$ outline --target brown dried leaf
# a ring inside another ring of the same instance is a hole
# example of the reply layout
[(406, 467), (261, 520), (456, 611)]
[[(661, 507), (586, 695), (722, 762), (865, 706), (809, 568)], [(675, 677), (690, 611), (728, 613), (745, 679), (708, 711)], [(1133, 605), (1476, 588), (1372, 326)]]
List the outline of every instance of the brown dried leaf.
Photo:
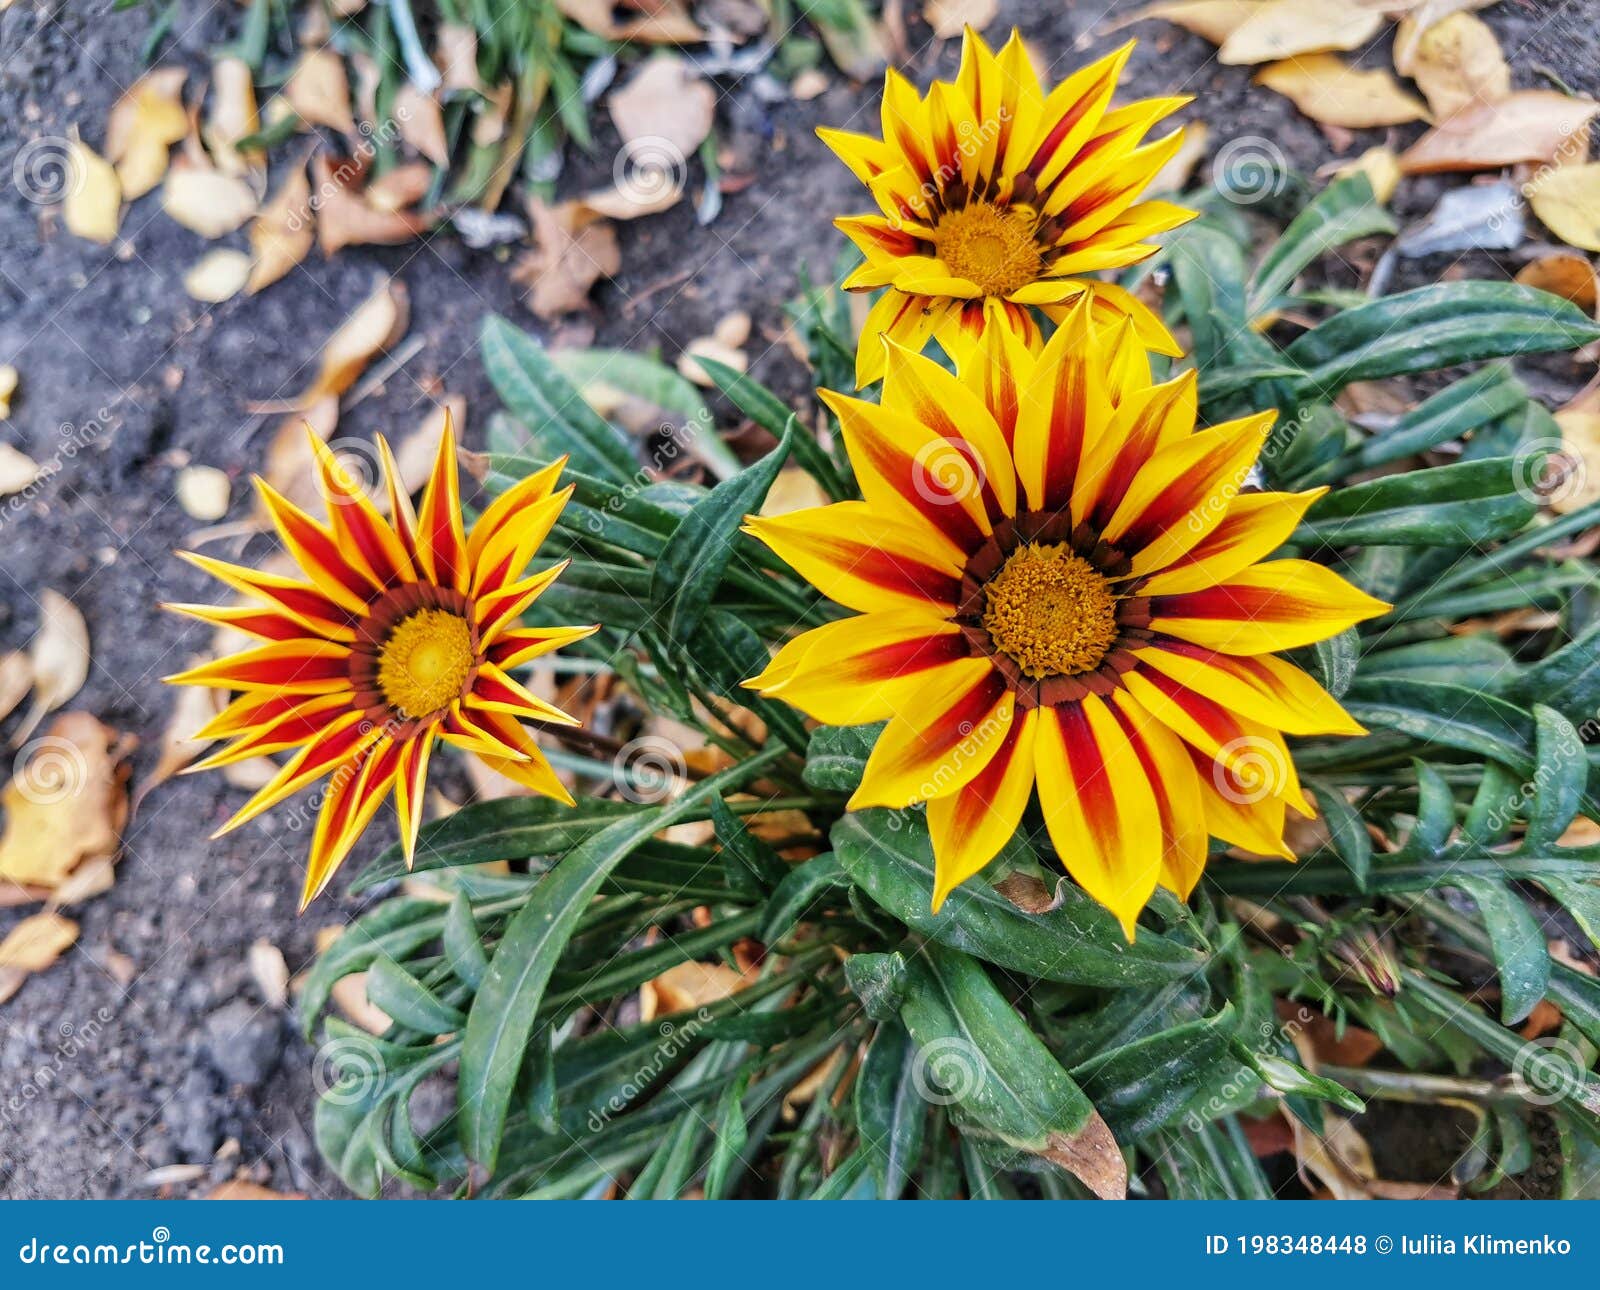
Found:
[(68, 230), (74, 235), (96, 243), (108, 244), (115, 239), (120, 225), (121, 211), (121, 186), (114, 167), (74, 136), (69, 143), (69, 183), (63, 202), (63, 219)]
[(1162, 0), (1162, 2), (1149, 5), (1108, 28), (1114, 30), (1138, 21), (1154, 18), (1171, 22), (1220, 46), (1248, 19), (1263, 7), (1262, 0)]
[(708, 1006), (735, 993), (750, 984), (752, 979), (724, 964), (689, 961), (676, 965), (641, 988), (641, 1021), (650, 1021), (656, 1017)]
[(620, 270), (620, 252), (613, 228), (575, 202), (549, 207), (533, 198), (529, 200), (529, 215), (537, 248), (523, 257), (513, 269), (511, 278), (527, 288), (527, 305), (540, 318), (551, 318), (585, 307), (593, 283)]
[(281, 278), (291, 269), (303, 261), (314, 240), (314, 223), (309, 182), (306, 176), (304, 163), (295, 166), (280, 187), (278, 192), (252, 223), (249, 234), (254, 260), (246, 291), (253, 295)]
[(60, 887), (82, 862), (115, 856), (128, 808), (124, 760), (132, 744), (85, 712), (71, 712), (58, 717), (18, 764), (12, 780), (0, 794), (0, 802), (5, 808), (5, 829), (0, 835), (0, 881), (53, 890)]
[(52, 912), (39, 912), (20, 921), (0, 943), (0, 1003), (4, 1003), (13, 996), (31, 974), (47, 970), (77, 940), (79, 931), (77, 923)]
[(202, 1199), (213, 1201), (301, 1201), (309, 1199), (307, 1194), (298, 1192), (286, 1193), (278, 1192), (249, 1180), (233, 1179), (221, 1183)]
[(29, 645), (34, 697), (29, 713), (13, 738), (13, 747), (21, 746), (44, 716), (59, 707), (76, 694), (87, 678), (90, 665), (90, 647), (87, 627), (82, 615), (68, 598), (47, 587), (40, 594), (40, 624)]
[(677, 204), (683, 196), (682, 170), (670, 166), (656, 168), (635, 166), (630, 171), (629, 181), (625, 185), (589, 194), (577, 200), (575, 205), (594, 215), (616, 220), (627, 221), (661, 212)]
[(1271, 64), (1256, 75), (1256, 82), (1286, 96), (1307, 116), (1321, 124), (1351, 128), (1365, 128), (1402, 123), (1425, 118), (1424, 104), (1403, 90), (1386, 69), (1363, 71), (1350, 67), (1332, 54), (1316, 53)]
[(437, 166), (444, 167), (449, 165), (449, 152), (441, 105), (432, 95), (426, 94), (407, 81), (394, 95), (393, 113), (403, 139), (421, 155)]
[[(135, 806), (155, 787), (165, 782), (195, 760), (210, 744), (211, 740), (195, 740), (191, 736), (220, 711), (223, 692), (200, 686), (183, 686), (178, 689), (171, 716), (163, 732), (157, 764), (148, 776), (142, 776), (135, 798)], [(194, 658), (189, 661), (190, 666), (203, 662), (204, 658)]]
[(1396, 37), (1396, 70), (1414, 79), (1437, 119), (1442, 119), (1471, 104), (1499, 101), (1511, 92), (1510, 71), (1493, 31), (1473, 14), (1455, 13), (1409, 39), (1407, 24), (1416, 21), (1407, 17)]
[(312, 171), (320, 198), (317, 220), (317, 241), (325, 257), (330, 257), (344, 246), (360, 244), (397, 245), (417, 238), (433, 224), (430, 217), (393, 208), (395, 202), (414, 189), (414, 180), (410, 172), (392, 180), (392, 188), (376, 182), (364, 192), (353, 185), (360, 180), (359, 168), (348, 162), (338, 166), (327, 156), (321, 153), (312, 159)]
[(333, 49), (325, 46), (304, 52), (283, 89), (283, 96), (301, 119), (308, 124), (325, 126), (351, 136), (357, 132), (352, 110), (348, 78), (343, 61)]
[(675, 54), (661, 53), (648, 60), (625, 86), (610, 95), (609, 111), (625, 146), (647, 143), (675, 151), (679, 162), (694, 152), (711, 131), (717, 92), (686, 60)]
[(408, 293), (401, 281), (385, 278), (366, 301), (336, 330), (323, 347), (318, 375), (294, 401), (293, 406), (302, 410), (309, 409), (329, 395), (342, 395), (356, 380), (375, 356), (395, 344), (405, 332), (409, 317)]
[(1550, 508), (1560, 514), (1568, 514), (1600, 500), (1600, 412), (1569, 409), (1562, 409), (1553, 414), (1560, 428), (1564, 453), (1581, 465), (1576, 471), (1568, 475), (1550, 499)]
[(486, 89), (478, 73), (477, 60), (477, 40), (475, 28), (467, 24), (441, 23), (437, 32), (434, 60), (443, 78), (442, 91), (446, 93), (457, 91), (485, 93)]
[(1128, 1186), (1128, 1173), (1125, 1159), (1109, 1127), (1097, 1111), (1091, 1111), (1089, 1122), (1075, 1134), (1051, 1133), (1044, 1148), (1036, 1153), (1071, 1173), (1101, 1199), (1126, 1199)]
[(1564, 164), (1545, 169), (1526, 185), (1524, 191), (1536, 215), (1547, 228), (1568, 245), (1600, 252), (1600, 163)]
[(1406, 21), (1396, 32), (1393, 56), (1398, 69), (1411, 59), (1413, 42), (1423, 33), (1455, 13), (1473, 11), (1487, 7), (1499, 0), (1404, 0), (1404, 2), (1383, 6), (1393, 13), (1403, 12)]
[(1595, 267), (1587, 257), (1571, 252), (1557, 251), (1529, 262), (1516, 275), (1515, 279), (1518, 283), (1546, 291), (1570, 300), (1590, 313), (1595, 311), (1597, 299), (1597, 283)]
[(131, 201), (153, 189), (166, 173), (170, 147), (184, 138), (188, 131), (188, 115), (181, 97), (187, 73), (183, 67), (156, 68), (141, 76), (114, 104), (108, 117), (105, 150), (106, 159), (115, 165), (124, 199)]
[(1290, 59), (1298, 55), (1358, 48), (1368, 42), (1385, 23), (1382, 13), (1349, 0), (1268, 0), (1245, 18), (1222, 43), (1218, 56), (1220, 62), (1231, 65), (1254, 64)]
[(1488, 169), (1525, 162), (1547, 162), (1572, 151), (1574, 138), (1582, 138), (1587, 149), (1585, 127), (1600, 109), (1600, 103), (1546, 90), (1517, 91), (1496, 102), (1473, 105), (1458, 111), (1426, 133), (1399, 158), (1402, 171), (1406, 174)]

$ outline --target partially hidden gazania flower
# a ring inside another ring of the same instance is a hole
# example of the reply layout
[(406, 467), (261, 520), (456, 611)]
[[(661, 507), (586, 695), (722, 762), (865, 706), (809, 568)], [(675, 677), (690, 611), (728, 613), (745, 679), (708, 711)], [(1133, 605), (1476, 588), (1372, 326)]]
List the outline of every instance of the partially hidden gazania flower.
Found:
[(956, 885), (978, 873), (1014, 834), (1034, 793), (1056, 854), (1074, 880), (1118, 917), (1128, 934), (1158, 883), (1186, 898), (1202, 874), (1210, 835), (1254, 853), (1293, 858), (1283, 839), (1286, 806), (1311, 816), (1283, 736), (1364, 732), (1308, 674), (1274, 654), (1330, 637), (1388, 608), (1317, 562), (1270, 558), (1323, 490), (1288, 494), (1243, 488), (1274, 418), (1271, 412), (1197, 431), (1194, 373), (1153, 385), (1147, 357), (1127, 326), (1098, 336), (1083, 303), (1034, 359), (1017, 337), (998, 331), (956, 374), (889, 342), (882, 405), (824, 392), (839, 421), (864, 499), (749, 521), (749, 530), (829, 598), (859, 613), (794, 637), (749, 685), (831, 725), (886, 721), (849, 807), (903, 808), (925, 800), (935, 862), (934, 910)]
[(573, 718), (533, 694), (511, 674), (522, 664), (594, 632), (596, 627), (526, 628), (518, 619), (559, 574), (565, 563), (527, 575), (527, 566), (568, 500), (572, 488), (554, 491), (563, 461), (517, 482), (484, 510), (468, 535), (463, 526), (453, 433), (447, 424), (419, 511), (413, 512), (386, 442), (377, 443), (387, 483), (387, 519), (318, 436), (311, 434), (319, 488), (328, 508), (327, 524), (309, 516), (260, 479), (255, 481), (265, 508), (304, 579), (295, 579), (186, 553), (185, 558), (254, 602), (238, 606), (175, 605), (169, 608), (259, 638), (264, 644), (169, 677), (167, 681), (242, 692), (194, 737), (230, 742), (190, 769), (203, 770), (262, 755), (295, 750), (270, 781), (218, 832), (231, 830), (327, 775), (312, 841), (301, 908), (322, 890), (392, 789), (401, 839), (409, 864), (416, 844), (430, 754), (437, 738), (481, 758), (487, 766), (533, 791), (572, 804), (572, 800), (522, 722), (576, 725)]
[(882, 103), (882, 138), (824, 128), (818, 133), (870, 191), (882, 214), (846, 217), (836, 222), (867, 259), (843, 284), (850, 290), (886, 289), (866, 319), (858, 353), (857, 382), (862, 386), (883, 375), (882, 335), (918, 351), (933, 338), (955, 359), (990, 326), (1006, 325), (1037, 350), (1041, 330), (1032, 309), (1058, 322), (1076, 298), (1088, 293), (1102, 321), (1125, 313), (1150, 350), (1176, 356), (1180, 351), (1155, 314), (1126, 289), (1081, 275), (1133, 265), (1158, 249), (1144, 240), (1186, 222), (1194, 213), (1164, 201), (1135, 201), (1180, 144), (1181, 130), (1145, 144), (1145, 132), (1188, 100), (1162, 97), (1109, 107), (1132, 44), (1078, 71), (1046, 94), (1017, 32), (997, 56), (969, 27), (956, 81), (935, 83), (924, 99), (900, 73), (888, 71)]

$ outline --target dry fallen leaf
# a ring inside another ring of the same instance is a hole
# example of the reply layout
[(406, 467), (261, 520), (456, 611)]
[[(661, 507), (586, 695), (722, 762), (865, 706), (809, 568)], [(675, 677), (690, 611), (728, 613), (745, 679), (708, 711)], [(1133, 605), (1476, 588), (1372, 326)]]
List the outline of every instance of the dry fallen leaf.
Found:
[(1350, 0), (1267, 0), (1233, 29), (1219, 48), (1218, 61), (1231, 65), (1267, 63), (1325, 51), (1356, 49), (1368, 42), (1384, 24), (1383, 13)]
[(241, 176), (265, 167), (266, 158), (259, 149), (239, 150), (238, 141), (260, 132), (260, 118), (255, 96), (252, 69), (243, 59), (229, 56), (218, 60), (212, 70), (211, 105), (204, 134), (206, 144), (218, 169), (227, 174)]
[(824, 505), (831, 500), (808, 470), (796, 466), (780, 470), (759, 511), (762, 516), (776, 516)]
[(42, 718), (74, 696), (87, 678), (90, 664), (90, 647), (87, 627), (82, 615), (68, 598), (47, 587), (40, 594), (40, 624), (29, 646), (34, 692), (33, 704), (21, 727), (13, 737), (13, 747), (20, 747)]
[(176, 493), (181, 506), (191, 518), (205, 522), (214, 522), (226, 515), (231, 499), (231, 481), (225, 472), (214, 467), (202, 466), (189, 466), (179, 472), (176, 482)]
[[(197, 740), (191, 737), (219, 712), (225, 697), (224, 692), (199, 686), (179, 687), (170, 718), (163, 732), (157, 763), (150, 773), (142, 776), (131, 807), (136, 811), (145, 796), (198, 758), (210, 744), (211, 740)], [(189, 667), (207, 661), (203, 656), (189, 659)]]
[(1145, 19), (1161, 19), (1175, 24), (1220, 46), (1248, 19), (1262, 7), (1261, 0), (1164, 0), (1141, 9), (1107, 29), (1114, 30)]
[(1557, 166), (1541, 171), (1523, 189), (1535, 214), (1554, 234), (1569, 245), (1592, 251), (1600, 251), (1600, 162)]
[(296, 1201), (309, 1199), (307, 1194), (298, 1192), (288, 1193), (278, 1192), (249, 1180), (233, 1179), (220, 1184), (203, 1198), (207, 1201)]
[(1595, 310), (1597, 301), (1597, 283), (1595, 267), (1587, 257), (1571, 252), (1558, 251), (1543, 256), (1526, 264), (1516, 275), (1516, 282), (1564, 297), (1592, 314)]
[(470, 24), (440, 23), (437, 33), (434, 60), (443, 77), (442, 92), (462, 91), (484, 93), (486, 89), (478, 73), (476, 31)]
[(1436, 119), (1442, 119), (1471, 104), (1498, 101), (1511, 93), (1510, 71), (1493, 31), (1476, 15), (1458, 12), (1411, 37), (1406, 25), (1416, 20), (1407, 17), (1396, 37), (1396, 70), (1416, 81)]
[(63, 202), (63, 216), (66, 227), (74, 235), (96, 243), (107, 244), (115, 239), (120, 224), (121, 210), (121, 187), (114, 167), (75, 136), (69, 143), (69, 173), (68, 186)]
[(589, 194), (577, 200), (574, 205), (587, 213), (611, 219), (626, 221), (661, 212), (675, 205), (683, 196), (683, 169), (667, 165), (656, 166), (647, 159), (642, 163), (639, 157), (631, 157), (626, 182), (616, 187)]
[(210, 241), (222, 237), (239, 228), (257, 212), (257, 195), (245, 179), (181, 159), (168, 173), (163, 188), (162, 201), (165, 212), (180, 224)]
[(41, 470), (37, 462), (11, 445), (0, 443), (0, 497), (10, 496), (27, 488), (39, 478)]
[(186, 137), (189, 121), (181, 94), (188, 73), (181, 67), (156, 68), (142, 76), (115, 102), (108, 117), (105, 149), (106, 159), (115, 165), (123, 197), (131, 201), (153, 189), (166, 173), (170, 146)]
[(4, 1003), (13, 996), (31, 974), (47, 970), (78, 939), (79, 928), (76, 923), (53, 912), (41, 912), (25, 918), (15, 926), (0, 944), (0, 1003)]
[(394, 95), (393, 114), (404, 140), (435, 165), (443, 167), (449, 165), (449, 153), (442, 109), (438, 100), (406, 81)]
[(11, 412), (11, 404), (20, 382), (20, 373), (13, 364), (0, 364), (0, 419), (10, 418)]
[(1495, 168), (1523, 162), (1548, 162), (1574, 149), (1576, 140), (1583, 140), (1583, 156), (1587, 150), (1585, 127), (1600, 109), (1600, 103), (1547, 90), (1518, 90), (1498, 102), (1471, 105), (1458, 111), (1426, 133), (1399, 158), (1402, 170), (1406, 174)]
[(10, 783), (0, 793), (0, 803), (5, 809), (4, 833), (0, 833), (0, 883), (54, 891), (63, 885), (80, 865), (115, 856), (128, 809), (125, 760), (132, 743), (82, 711), (61, 714), (19, 760)]
[(283, 97), (306, 124), (325, 126), (351, 136), (357, 132), (352, 112), (349, 85), (343, 60), (333, 49), (323, 47), (305, 51), (284, 87)]
[[(400, 167), (366, 188), (361, 188), (362, 168), (350, 162), (337, 163), (325, 154), (318, 154), (310, 162), (319, 197), (316, 232), (318, 244), (325, 257), (330, 257), (345, 246), (362, 244), (395, 245), (415, 239), (432, 226), (431, 217), (400, 209), (425, 193), (432, 176), (427, 167)], [(417, 180), (419, 170), (424, 178), (419, 187)]]
[(1411, 59), (1413, 43), (1425, 32), (1455, 13), (1479, 10), (1498, 2), (1498, 0), (1411, 0), (1407, 3), (1386, 4), (1382, 6), (1393, 14), (1402, 10), (1405, 21), (1396, 32), (1393, 56), (1397, 69)]
[(687, 159), (711, 131), (717, 92), (686, 60), (675, 54), (663, 53), (650, 58), (622, 88), (610, 94), (609, 111), (625, 147), (661, 146), (676, 152), (676, 159)]
[(641, 1020), (648, 1022), (656, 1017), (708, 1006), (735, 993), (751, 983), (751, 979), (724, 964), (687, 961), (676, 965), (641, 988)]
[(12, 650), (0, 656), (0, 720), (3, 720), (13, 712), (32, 687), (33, 681), (32, 661), (24, 651)]
[(598, 279), (614, 275), (621, 267), (620, 250), (612, 227), (578, 203), (565, 203), (551, 208), (531, 198), (528, 209), (537, 248), (522, 257), (512, 271), (512, 279), (527, 288), (527, 305), (540, 318), (553, 318), (586, 306), (589, 291)]
[(371, 296), (336, 330), (323, 347), (318, 375), (293, 402), (293, 407), (302, 410), (310, 408), (328, 395), (343, 395), (375, 356), (398, 341), (405, 332), (409, 316), (409, 297), (402, 282), (385, 278)]
[(993, 22), (998, 12), (998, 0), (924, 0), (923, 17), (932, 29), (935, 38), (948, 39), (961, 36), (964, 28), (970, 26), (980, 33)]
[(205, 254), (185, 275), (183, 281), (186, 293), (194, 299), (206, 303), (219, 303), (231, 298), (244, 288), (252, 271), (252, 257), (246, 253), (235, 249), (219, 248)]
[(748, 360), (743, 351), (727, 344), (714, 336), (692, 339), (685, 347), (676, 365), (679, 373), (695, 384), (708, 388), (715, 388), (716, 383), (696, 359), (703, 357), (743, 373), (748, 367)]
[(1564, 455), (1570, 456), (1579, 466), (1575, 473), (1568, 476), (1550, 499), (1550, 508), (1559, 514), (1568, 514), (1600, 500), (1600, 412), (1563, 408), (1553, 414), (1561, 430)]
[(314, 241), (314, 224), (309, 183), (303, 162), (293, 168), (269, 203), (251, 224), (249, 235), (255, 262), (246, 288), (253, 295), (281, 278), (291, 269), (303, 261)]
[(1386, 69), (1360, 70), (1350, 67), (1332, 54), (1315, 53), (1274, 63), (1258, 72), (1255, 81), (1289, 98), (1305, 115), (1322, 124), (1355, 129), (1397, 124), (1425, 118), (1424, 104), (1403, 90)]
[(1340, 176), (1355, 173), (1363, 173), (1369, 178), (1377, 202), (1385, 205), (1390, 201), (1402, 177), (1397, 156), (1390, 148), (1380, 146), (1369, 149), (1353, 162), (1336, 168), (1335, 173)]
[(251, 945), (247, 955), (248, 967), (265, 1004), (272, 1008), (280, 1010), (287, 1006), (290, 974), (282, 951), (266, 939), (259, 939)]

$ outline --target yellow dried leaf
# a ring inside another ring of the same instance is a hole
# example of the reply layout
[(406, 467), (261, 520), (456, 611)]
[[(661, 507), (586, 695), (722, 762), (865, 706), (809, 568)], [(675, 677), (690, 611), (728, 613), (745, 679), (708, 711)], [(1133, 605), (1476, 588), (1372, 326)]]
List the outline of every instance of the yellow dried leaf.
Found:
[(187, 73), (183, 67), (157, 68), (140, 77), (115, 103), (108, 117), (105, 148), (106, 158), (115, 165), (124, 199), (131, 201), (155, 188), (166, 172), (170, 146), (182, 140), (188, 132), (188, 116), (181, 96)]
[(0, 443), (0, 497), (10, 496), (27, 488), (39, 478), (41, 470), (37, 462), (13, 446)]
[(256, 213), (258, 202), (255, 192), (243, 178), (202, 166), (179, 164), (170, 171), (163, 187), (163, 210), (177, 222), (208, 240), (220, 238), (238, 229)]
[(1263, 7), (1263, 0), (1165, 0), (1145, 7), (1115, 25), (1113, 29), (1147, 19), (1161, 19), (1175, 24), (1220, 46), (1248, 19)]
[(12, 780), (0, 794), (0, 803), (5, 809), (5, 828), (0, 837), (0, 881), (51, 890), (59, 888), (82, 862), (115, 855), (127, 813), (125, 756), (129, 750), (126, 741), (85, 712), (59, 715), (45, 734), (18, 757)]
[(1255, 81), (1289, 98), (1303, 114), (1322, 124), (1352, 128), (1367, 128), (1401, 123), (1425, 118), (1424, 104), (1404, 91), (1386, 69), (1363, 71), (1352, 68), (1330, 53), (1316, 53), (1271, 64), (1258, 73)]
[[(306, 1193), (282, 1193), (247, 1180), (233, 1179), (220, 1184), (202, 1199), (210, 1201), (294, 1201), (309, 1199)], [(358, 3), (355, 7), (359, 9), (362, 5)]]
[(226, 57), (217, 61), (212, 72), (211, 107), (205, 131), (205, 140), (218, 169), (229, 175), (243, 176), (264, 167), (266, 158), (258, 148), (240, 152), (237, 141), (260, 132), (260, 122), (251, 69), (248, 63), (236, 57)]
[(1553, 414), (1561, 430), (1564, 453), (1576, 464), (1560, 481), (1549, 501), (1551, 509), (1560, 514), (1572, 513), (1600, 500), (1600, 412), (1563, 408)]
[(356, 133), (347, 74), (342, 60), (336, 52), (326, 46), (304, 52), (283, 89), (283, 96), (304, 123), (328, 127), (352, 136)]
[(11, 413), (11, 403), (20, 382), (20, 375), (17, 368), (10, 364), (0, 364), (0, 419), (8, 418)]
[(1336, 173), (1340, 176), (1356, 173), (1364, 173), (1369, 178), (1376, 200), (1381, 204), (1387, 204), (1392, 197), (1402, 175), (1397, 156), (1390, 148), (1380, 146), (1369, 149), (1353, 162), (1337, 169)]
[(724, 964), (689, 961), (676, 965), (647, 984), (641, 991), (641, 1020), (648, 1021), (656, 1017), (708, 1006), (743, 989), (750, 982), (745, 976)]
[(251, 224), (249, 235), (255, 261), (246, 288), (253, 295), (281, 278), (291, 269), (303, 261), (309, 252), (315, 237), (310, 188), (303, 162), (295, 166), (272, 199)]
[(219, 248), (206, 254), (185, 274), (183, 281), (186, 293), (194, 299), (206, 303), (219, 303), (235, 296), (246, 284), (252, 271), (252, 258), (240, 250)]
[(409, 318), (409, 298), (403, 283), (386, 277), (369, 297), (328, 340), (323, 348), (318, 375), (293, 403), (304, 410), (327, 396), (344, 394), (375, 356), (392, 345), (404, 334)]
[(1499, 1), (1497, 0), (1405, 0), (1405, 2), (1382, 5), (1392, 14), (1398, 14), (1401, 10), (1406, 21), (1396, 30), (1393, 57), (1397, 68), (1402, 68), (1412, 57), (1414, 43), (1422, 33), (1455, 13), (1479, 10)]
[(48, 969), (78, 938), (79, 928), (76, 923), (53, 912), (40, 912), (25, 918), (15, 926), (0, 944), (0, 1003), (7, 1001), (18, 990), (29, 975)]
[(1553, 167), (1543, 171), (1525, 186), (1524, 191), (1536, 215), (1547, 228), (1568, 245), (1592, 251), (1600, 251), (1600, 162)]
[(923, 17), (932, 29), (935, 37), (941, 39), (959, 37), (968, 25), (980, 33), (993, 22), (998, 12), (998, 0), (924, 0)]
[(0, 656), (0, 720), (4, 720), (13, 712), (32, 687), (33, 677), (31, 658), (22, 650), (12, 650)]
[[(1405, 20), (1396, 39), (1396, 70), (1414, 79), (1437, 119), (1442, 119), (1473, 103), (1499, 101), (1511, 91), (1510, 72), (1493, 31), (1480, 19), (1464, 11), (1448, 17), (1407, 40)], [(1402, 64), (1400, 50), (1407, 50)]]
[(40, 624), (29, 645), (34, 695), (29, 714), (13, 738), (13, 746), (21, 746), (42, 718), (74, 696), (87, 678), (90, 664), (90, 648), (87, 627), (82, 615), (67, 597), (46, 587), (39, 593)]
[(1222, 43), (1218, 56), (1221, 63), (1235, 65), (1271, 62), (1324, 51), (1356, 49), (1368, 42), (1385, 23), (1382, 13), (1349, 0), (1269, 0), (1244, 19)]
[(790, 467), (780, 471), (761, 506), (760, 515), (771, 517), (828, 504), (831, 499), (809, 471), (798, 467)]
[(427, 166), (400, 167), (362, 191), (343, 180), (349, 178), (358, 183), (359, 177), (345, 177), (328, 157), (318, 154), (311, 162), (319, 196), (316, 236), (324, 256), (331, 256), (347, 245), (366, 244), (393, 245), (412, 240), (431, 227), (431, 218), (399, 209), (397, 205), (426, 191), (430, 176)]
[[(1399, 157), (1402, 171), (1407, 174), (1496, 168), (1524, 162), (1548, 162), (1564, 156), (1580, 157), (1587, 154), (1587, 125), (1600, 109), (1600, 103), (1547, 90), (1516, 91), (1497, 102), (1471, 105), (1455, 113), (1428, 132)], [(1574, 152), (1580, 140), (1583, 149)]]
[(120, 225), (122, 191), (120, 182), (113, 166), (76, 137), (69, 142), (69, 165), (68, 186), (63, 202), (63, 216), (66, 227), (74, 235), (96, 243), (107, 244), (115, 239)]
[(1515, 279), (1518, 283), (1559, 295), (1593, 314), (1597, 301), (1597, 284), (1595, 267), (1587, 257), (1571, 252), (1555, 252), (1529, 262), (1516, 275)]

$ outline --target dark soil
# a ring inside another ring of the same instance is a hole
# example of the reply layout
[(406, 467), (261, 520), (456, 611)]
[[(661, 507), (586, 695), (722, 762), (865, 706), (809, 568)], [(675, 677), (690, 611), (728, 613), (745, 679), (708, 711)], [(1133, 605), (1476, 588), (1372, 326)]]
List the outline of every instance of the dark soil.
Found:
[[(213, 587), (170, 554), (196, 527), (174, 500), (175, 472), (188, 461), (221, 467), (237, 478), (233, 519), (249, 507), (243, 478), (260, 464), (269, 431), (246, 405), (295, 393), (310, 377), (320, 344), (388, 271), (407, 283), (420, 353), (343, 421), (341, 435), (411, 429), (440, 388), (467, 396), (470, 438), (494, 403), (473, 347), (479, 320), (492, 310), (534, 327), (503, 259), (444, 236), (398, 249), (351, 248), (328, 263), (315, 257), (262, 295), (204, 308), (183, 294), (181, 276), (208, 246), (163, 215), (154, 195), (133, 205), (114, 249), (80, 242), (9, 182), (0, 191), (0, 359), (21, 369), (24, 389), (0, 438), (47, 463), (70, 438), (90, 440), (0, 531), (0, 647), (20, 646), (34, 633), (42, 588), (65, 593), (86, 615), (94, 645), (93, 675), (75, 703), (142, 740), (134, 780), (150, 771), (174, 697), (160, 682), (207, 639), (158, 612), (156, 601), (212, 599)], [(79, 946), (0, 1009), (0, 1197), (148, 1196), (153, 1168), (194, 1162), (218, 1179), (245, 1165), (270, 1186), (324, 1196), (341, 1192), (311, 1145), (312, 1059), (292, 1017), (263, 1008), (245, 966), (248, 947), (261, 938), (279, 946), (296, 972), (309, 962), (315, 930), (359, 911), (339, 884), (304, 918), (294, 916), (306, 840), (272, 815), (216, 843), (205, 838), (243, 799), (214, 775), (171, 782), (152, 793), (128, 828), (116, 888), (81, 909)], [(809, 104), (764, 105), (748, 86), (724, 86), (723, 140), (754, 161), (755, 182), (730, 196), (713, 226), (696, 228), (688, 205), (621, 229), (624, 271), (570, 327), (606, 345), (661, 349), (668, 358), (736, 307), (755, 316), (754, 372), (792, 390), (803, 373), (776, 339), (802, 264), (826, 278), (839, 246), (830, 217), (865, 206), (853, 182), (811, 134), (817, 123), (873, 128), (876, 91), (834, 78), (834, 87)], [(140, 70), (143, 11), (111, 13), (111, 0), (19, 0), (0, 17), (0, 175), (27, 141), (80, 129), (98, 144), (108, 107)], [(1239, 135), (1266, 136), (1307, 173), (1335, 158), (1334, 145), (1281, 98), (1251, 85), (1248, 69), (1219, 67), (1210, 44), (1157, 22), (1140, 27), (1127, 92), (1196, 94), (1215, 147)], [(1548, 68), (1582, 91), (1600, 91), (1600, 1), (1502, 2), (1486, 12), (1524, 85)], [(1124, 39), (1097, 31), (1140, 1), (1003, 0), (991, 36), (1015, 22), (1058, 70)], [(240, 9), (235, 4), (183, 3), (162, 56), (203, 69)], [(927, 27), (910, 21), (914, 79), (953, 69), (957, 44), (929, 44)], [(564, 187), (611, 170), (604, 132), (593, 162), (575, 165)], [(1408, 216), (1432, 202), (1420, 185), (1401, 202)], [(0, 934), (20, 915), (0, 912)], [(1415, 268), (1436, 278), (1445, 262)], [(1379, 140), (1357, 137), (1349, 155)]]

